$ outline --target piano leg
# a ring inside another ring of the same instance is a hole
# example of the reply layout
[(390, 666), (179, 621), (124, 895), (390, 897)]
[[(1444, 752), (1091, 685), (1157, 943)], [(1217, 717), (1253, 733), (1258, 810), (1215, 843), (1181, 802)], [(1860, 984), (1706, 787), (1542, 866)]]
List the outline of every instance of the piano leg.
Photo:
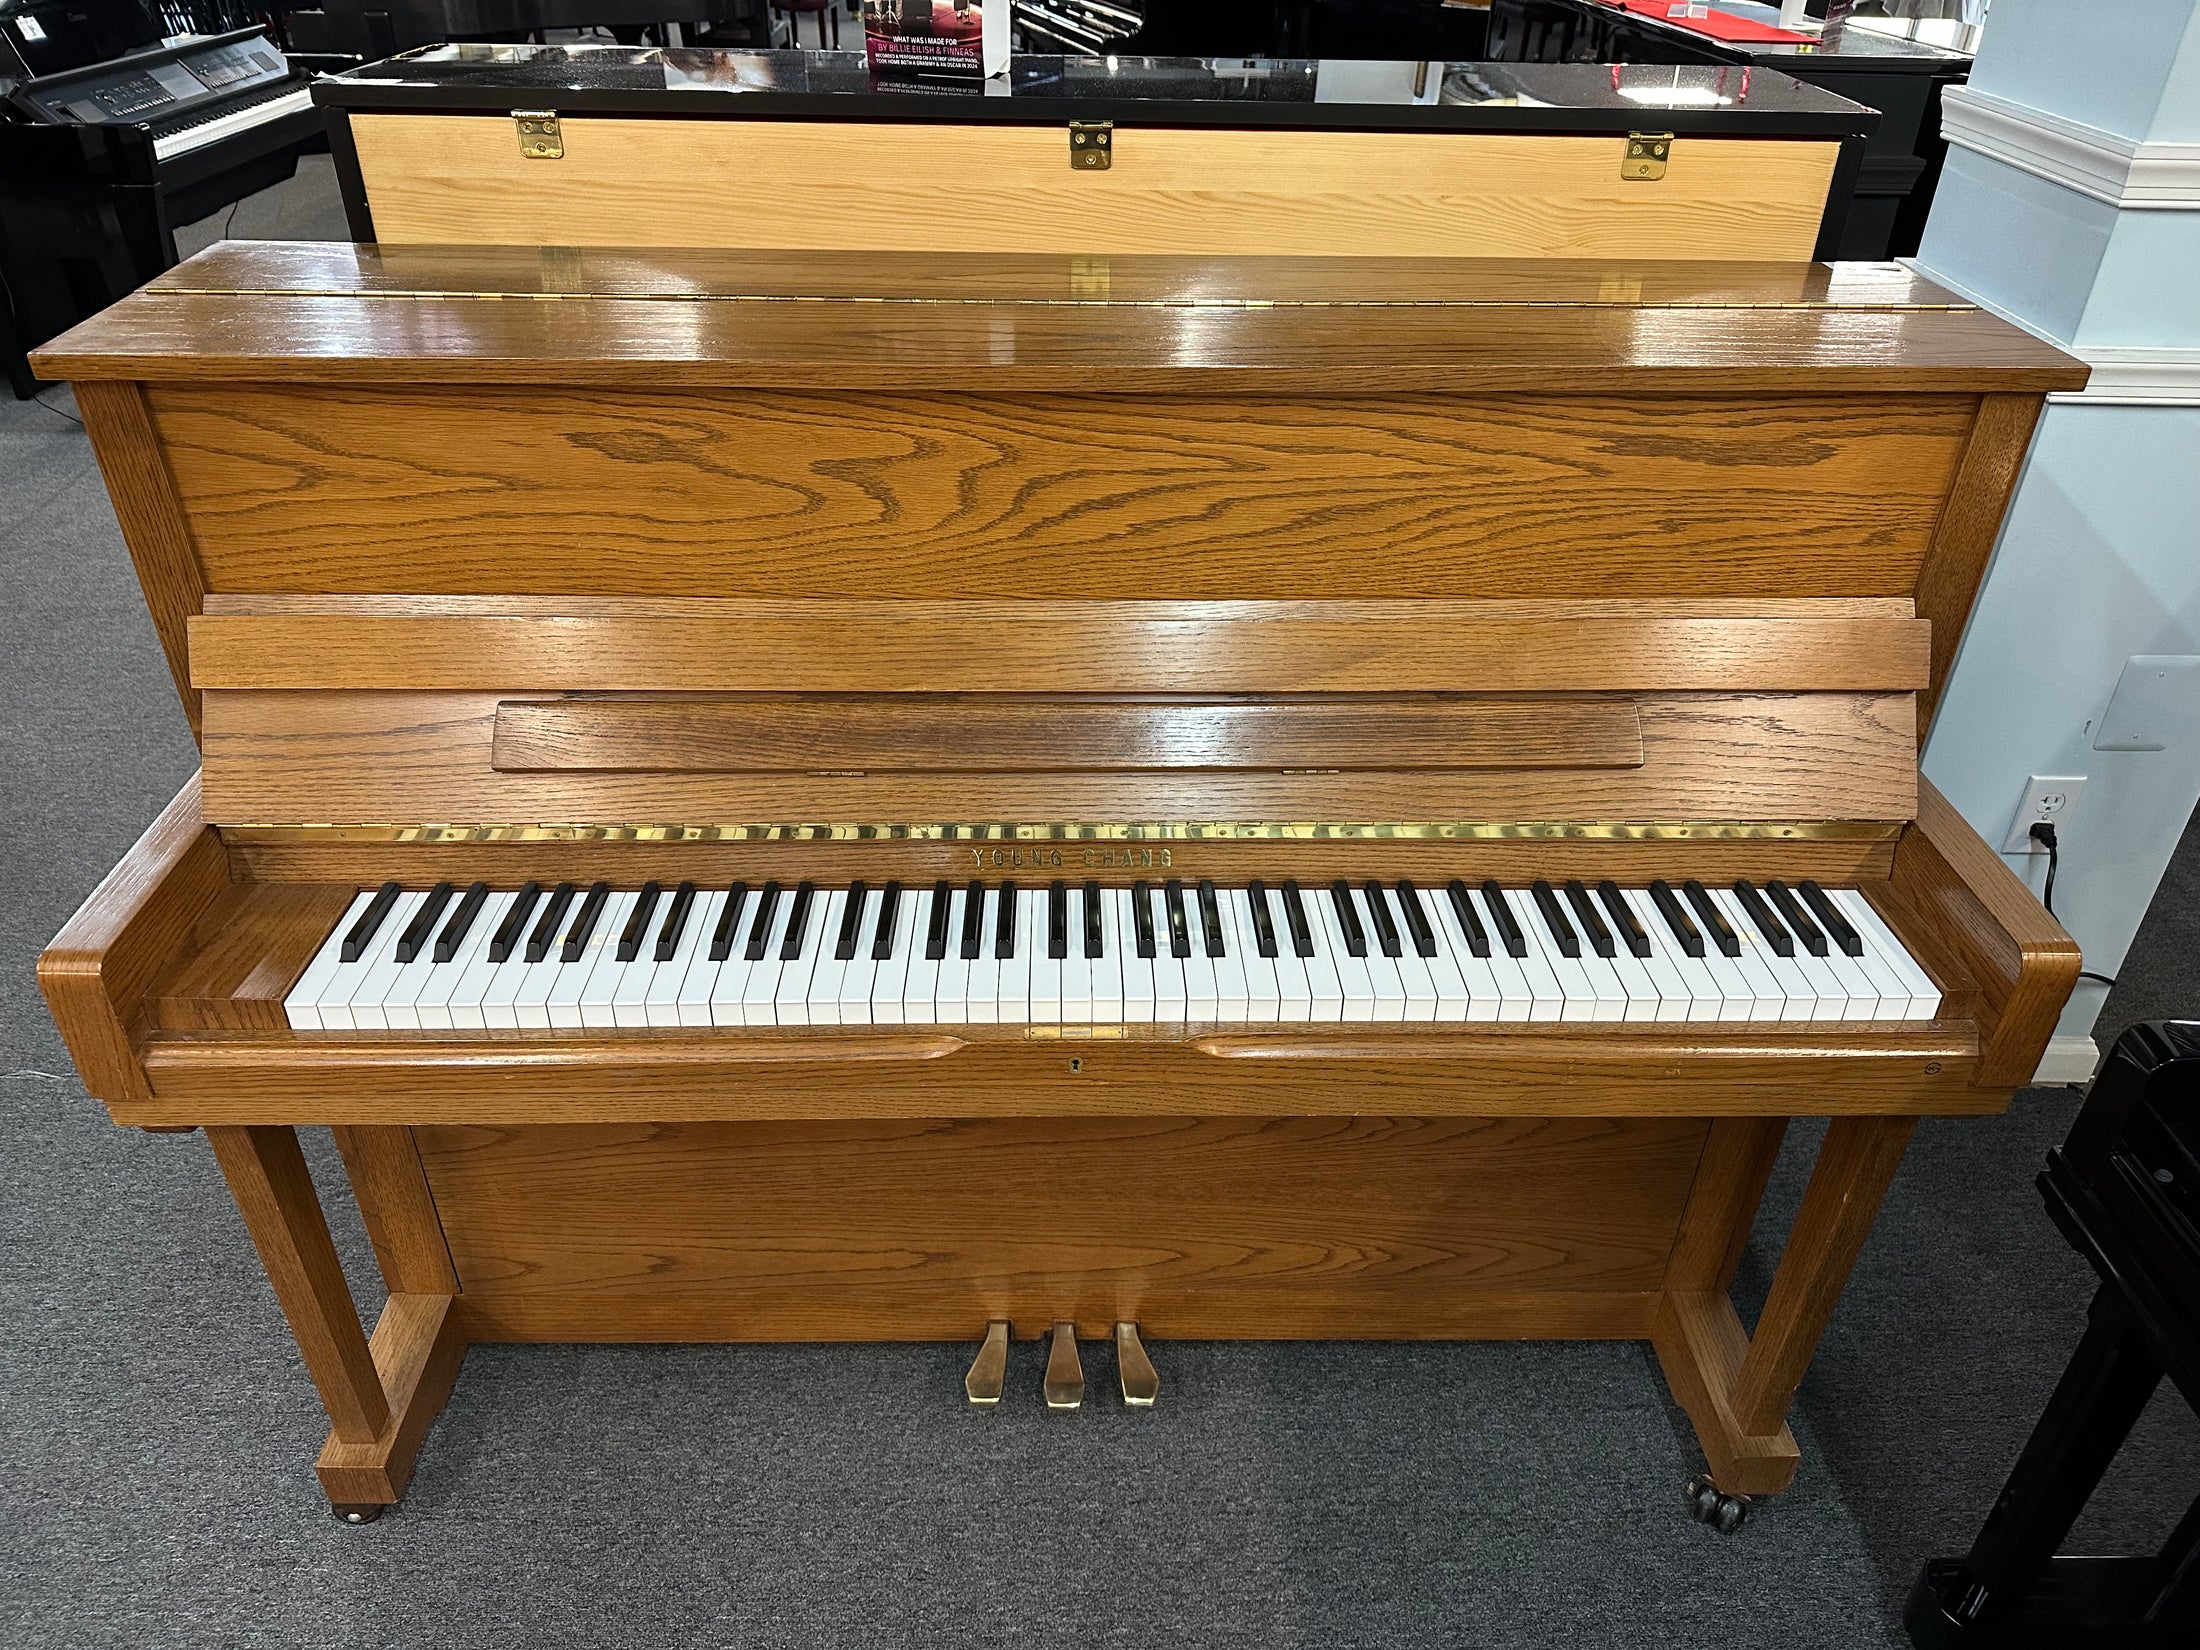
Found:
[(1832, 1119), (1753, 1338), (1745, 1332), (1726, 1292), (1784, 1125), (1765, 1119), (1722, 1120), (1712, 1126), (1696, 1196), (1685, 1215), (1653, 1342), (1673, 1394), (1692, 1420), (1719, 1490), (1741, 1495), (1775, 1493), (1791, 1484), (1799, 1456), (1784, 1417), (1916, 1124), (1915, 1117), (1852, 1116)]
[[(410, 1201), (405, 1172), (421, 1175), (408, 1130), (358, 1129), (344, 1149), (391, 1291), (370, 1345), (363, 1332), (294, 1131), (283, 1126), (222, 1126), (205, 1130), (330, 1419), (332, 1429), (316, 1466), (324, 1490), (341, 1516), (362, 1522), (401, 1497), (423, 1437), (454, 1383), (467, 1344), (455, 1313), (455, 1284), (438, 1227), (432, 1250), (419, 1229), (420, 1203)], [(437, 1288), (404, 1287), (452, 1280)]]

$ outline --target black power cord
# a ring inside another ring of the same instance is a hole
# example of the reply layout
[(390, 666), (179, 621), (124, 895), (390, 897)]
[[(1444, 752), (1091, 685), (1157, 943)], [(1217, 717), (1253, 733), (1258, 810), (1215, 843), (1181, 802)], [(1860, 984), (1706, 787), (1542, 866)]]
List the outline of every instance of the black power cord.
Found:
[[(2042, 903), (2050, 916), (2054, 916), (2053, 895), (2059, 864), (2059, 845), (2056, 827), (2051, 823), (2042, 821), (2031, 825), (2029, 836), (2046, 847), (2049, 857), (2049, 864), (2042, 894)], [(2111, 987), (2115, 986), (2116, 980), (2112, 977), (2091, 971), (2081, 971), (2079, 978), (2090, 979)]]

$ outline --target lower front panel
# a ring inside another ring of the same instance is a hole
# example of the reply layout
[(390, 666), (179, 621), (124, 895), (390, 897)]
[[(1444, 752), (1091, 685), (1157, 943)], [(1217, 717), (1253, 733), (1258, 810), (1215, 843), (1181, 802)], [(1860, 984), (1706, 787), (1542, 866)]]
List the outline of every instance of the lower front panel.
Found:
[(977, 1339), (992, 1318), (1030, 1335), (1063, 1318), (1092, 1336), (1127, 1318), (1157, 1338), (1629, 1337), (1646, 1335), (1707, 1132), (1701, 1119), (1497, 1118), (999, 1118), (976, 1120), (420, 1127), (415, 1134), (461, 1283), (467, 1330), (478, 1339), (707, 1341)]

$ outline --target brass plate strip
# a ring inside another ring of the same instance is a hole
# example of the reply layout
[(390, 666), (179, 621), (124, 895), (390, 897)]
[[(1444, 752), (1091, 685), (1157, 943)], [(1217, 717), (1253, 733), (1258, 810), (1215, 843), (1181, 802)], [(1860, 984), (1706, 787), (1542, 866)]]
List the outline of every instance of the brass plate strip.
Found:
[(1903, 821), (1716, 822), (1702, 821), (1586, 822), (1220, 822), (1109, 823), (915, 823), (543, 824), (249, 823), (221, 826), (225, 840), (233, 843), (754, 842), (1110, 841), (1487, 840), (1890, 840), (1902, 835)]
[(235, 298), (333, 298), (414, 302), (448, 300), (735, 303), (1019, 307), (1076, 307), (1242, 311), (1284, 309), (1594, 309), (1700, 311), (1801, 311), (1839, 313), (1971, 313), (1979, 307), (1969, 303), (1880, 303), (1845, 301), (1644, 301), (1625, 299), (1388, 299), (1270, 300), (1222, 298), (1132, 299), (1014, 296), (956, 297), (734, 293), (545, 292), (385, 289), (160, 287), (153, 294)]

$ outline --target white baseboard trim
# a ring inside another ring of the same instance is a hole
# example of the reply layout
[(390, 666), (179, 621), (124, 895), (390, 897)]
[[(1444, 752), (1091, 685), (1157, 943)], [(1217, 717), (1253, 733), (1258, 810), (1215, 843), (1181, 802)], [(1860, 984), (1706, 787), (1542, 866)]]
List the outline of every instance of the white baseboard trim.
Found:
[(2032, 1079), (2032, 1086), (2053, 1086), (2083, 1083), (2091, 1080), (2099, 1064), (2100, 1050), (2089, 1034), (2052, 1036)]
[(2129, 139), (1964, 85), (1950, 85), (1942, 94), (1942, 134), (1949, 143), (1984, 155), (2124, 210), (2200, 210), (2200, 143)]
[(1972, 304), (2083, 360), (2094, 370), (2083, 391), (2049, 393), (2048, 402), (2106, 405), (2200, 406), (2200, 348), (2077, 345), (2058, 337), (1947, 276), (1923, 266), (1915, 257), (1902, 257), (1895, 262)]

